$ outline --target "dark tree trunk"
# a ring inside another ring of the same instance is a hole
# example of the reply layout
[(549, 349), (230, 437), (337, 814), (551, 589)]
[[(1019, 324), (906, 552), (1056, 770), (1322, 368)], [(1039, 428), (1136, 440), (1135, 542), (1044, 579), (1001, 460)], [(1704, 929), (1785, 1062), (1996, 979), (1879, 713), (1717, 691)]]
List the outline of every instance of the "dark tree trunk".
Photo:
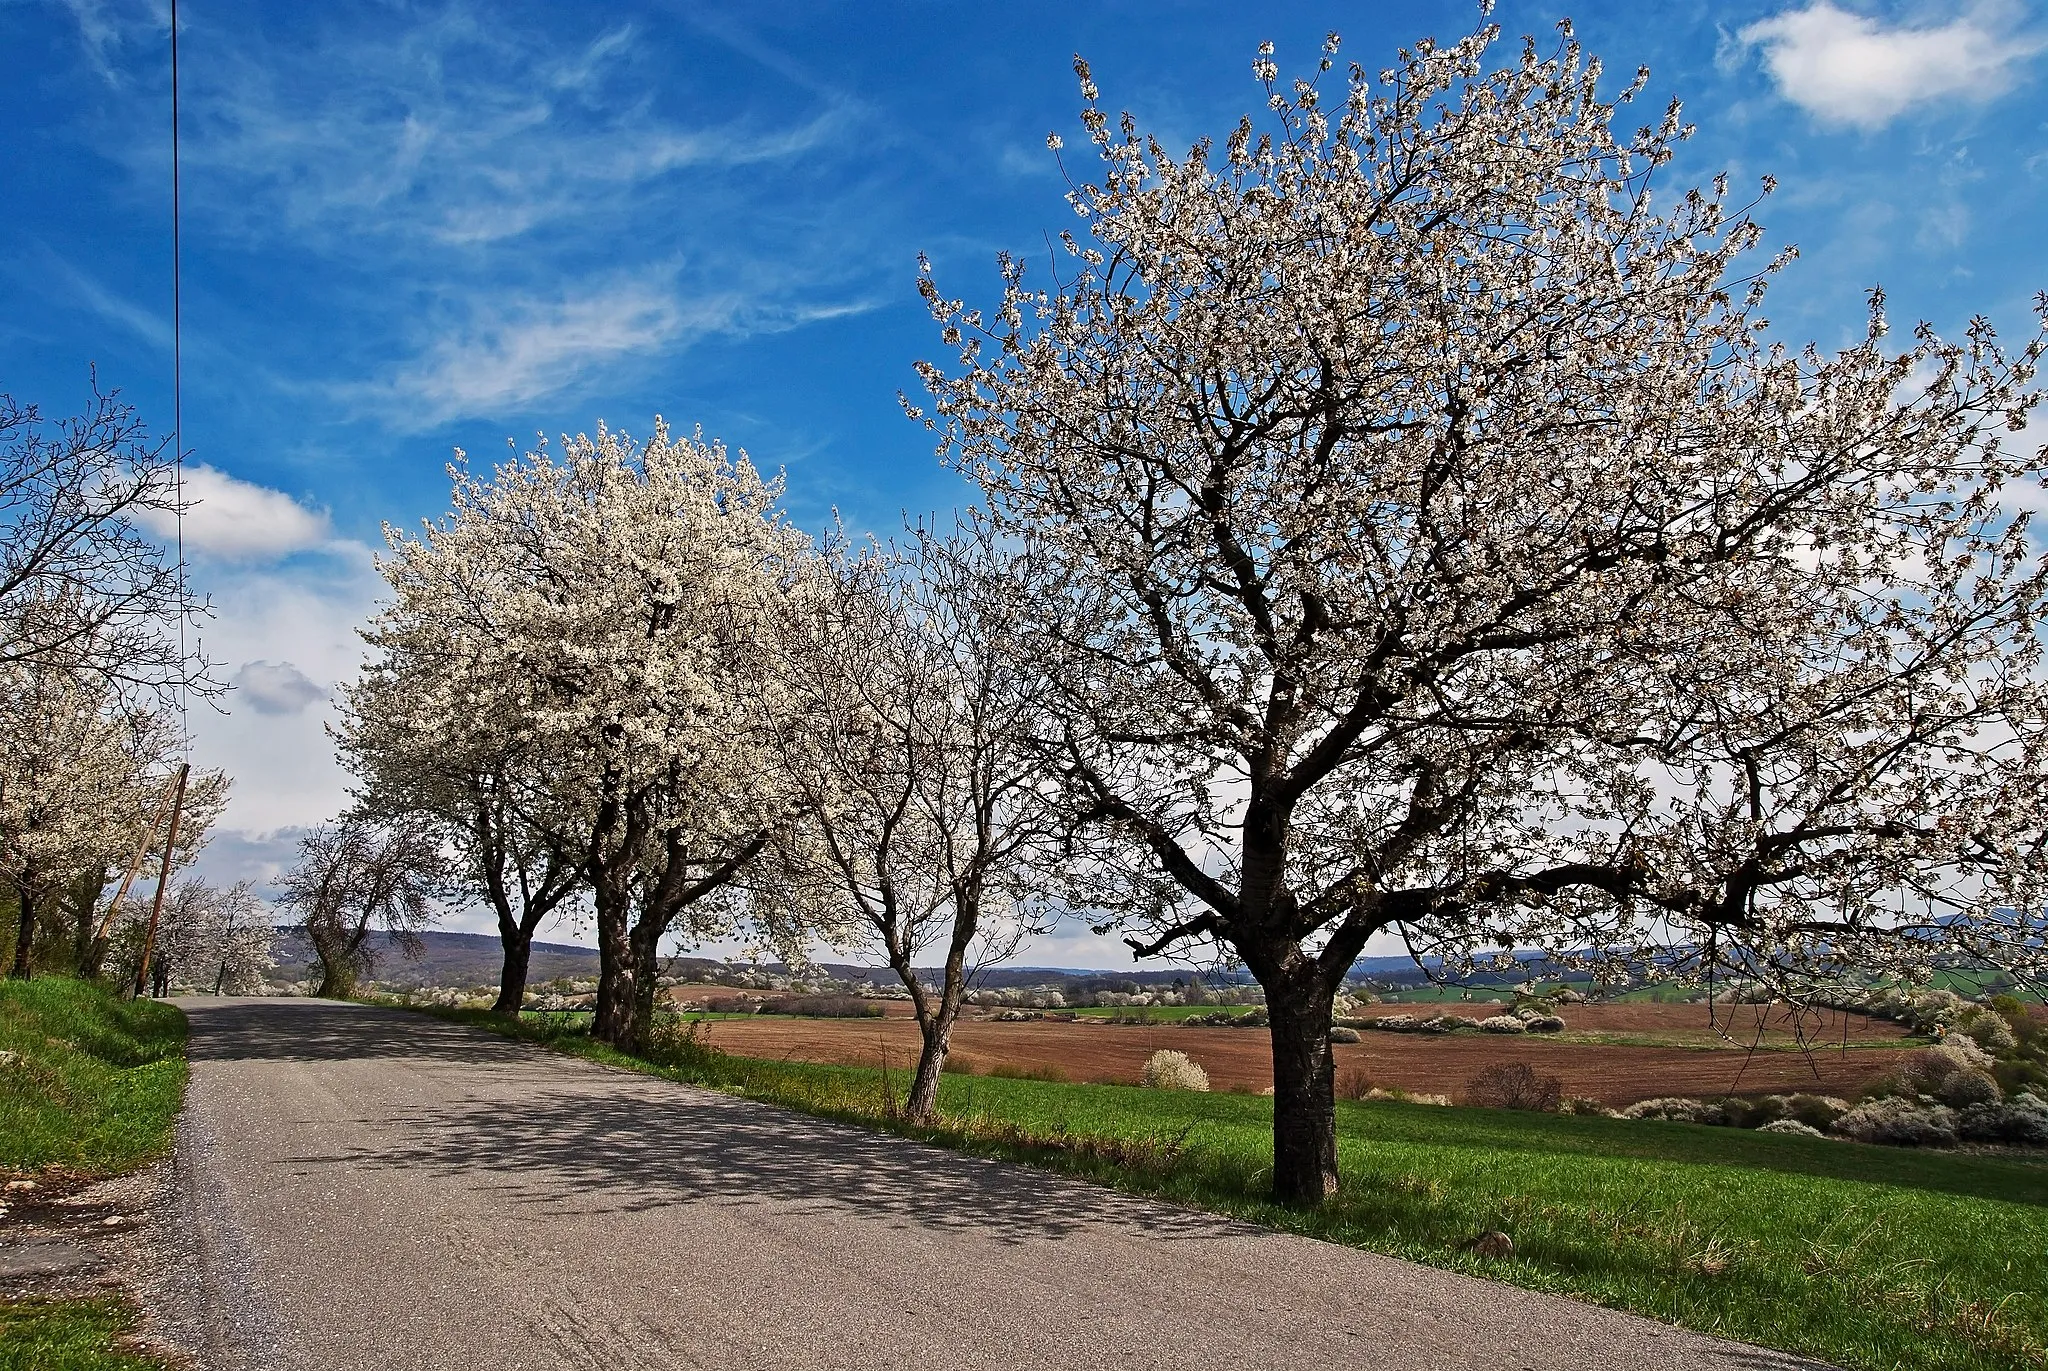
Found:
[(330, 958), (322, 956), (322, 978), (316, 992), (316, 997), (330, 999), (343, 999), (351, 995), (355, 987), (355, 977), (344, 956)]
[(633, 958), (628, 924), (629, 912), (627, 898), (624, 892), (600, 890), (595, 897), (600, 973), (591, 1035), (596, 1039), (624, 1049), (632, 1045), (632, 1023), (635, 994)]
[(1274, 1198), (1282, 1205), (1315, 1206), (1337, 1193), (1339, 1181), (1336, 1136), (1334, 1072), (1330, 1033), (1334, 992), (1320, 984), (1320, 976), (1276, 977), (1266, 986), (1274, 1069)]
[(74, 936), (74, 954), (78, 978), (86, 980), (96, 979), (104, 953), (94, 956), (96, 940), (94, 936), (99, 896), (104, 890), (104, 883), (93, 887), (91, 899), (83, 898), (82, 892), (74, 892), (75, 901), (70, 911), (73, 920)]
[(659, 943), (666, 930), (667, 919), (644, 914), (633, 929), (630, 941), (633, 967), (633, 994), (631, 998), (631, 1017), (624, 1029), (624, 1036), (615, 1040), (622, 1046), (630, 1044), (633, 1051), (644, 1052), (648, 1047), (658, 993)]
[(935, 1116), (944, 1066), (950, 1049), (950, 1036), (966, 993), (966, 952), (977, 930), (980, 905), (978, 889), (962, 889), (956, 896), (954, 925), (943, 972), (943, 983), (936, 1005), (916, 982), (915, 970), (907, 951), (892, 955), (892, 963), (914, 998), (922, 1040), (920, 1059), (906, 1103), (906, 1116), (914, 1123), (929, 1123)]
[(370, 911), (366, 909), (356, 925), (346, 932), (331, 929), (324, 939), (315, 932), (309, 921), (308, 933), (322, 966), (322, 980), (315, 994), (321, 998), (345, 999), (353, 994), (357, 984), (360, 954), (367, 940), (369, 929)]
[(501, 918), (500, 929), (503, 954), (499, 994), (492, 1010), (494, 1014), (517, 1016), (522, 1008), (528, 978), (533, 930)]
[(9, 975), (12, 979), (29, 979), (32, 973), (33, 946), (38, 924), (38, 904), (30, 890), (16, 882), (16, 896), (19, 915), (16, 947)]

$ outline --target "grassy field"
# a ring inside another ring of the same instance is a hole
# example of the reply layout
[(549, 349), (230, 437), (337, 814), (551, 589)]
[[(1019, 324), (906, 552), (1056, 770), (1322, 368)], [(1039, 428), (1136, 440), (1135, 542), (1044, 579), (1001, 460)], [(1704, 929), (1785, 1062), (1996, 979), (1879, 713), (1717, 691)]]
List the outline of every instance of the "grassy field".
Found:
[[(640, 1063), (542, 1023), (488, 1024), (483, 1014), (444, 1014), (591, 1057), (981, 1152), (1047, 1166), (1297, 1232), (1622, 1308), (1687, 1327), (1819, 1357), (1856, 1370), (2040, 1368), (2048, 1353), (2048, 1167), (1995, 1158), (1914, 1152), (1726, 1129), (1373, 1102), (1339, 1106), (1345, 1195), (1317, 1211), (1295, 1212), (1270, 1205), (1270, 1101), (1259, 1097), (961, 1076), (946, 1078), (940, 1127), (914, 1130), (891, 1116), (905, 1073), (729, 1057), (686, 1044)], [(1481, 1259), (1460, 1245), (1487, 1228), (1509, 1232), (1517, 1250), (1506, 1260)]]
[[(101, 986), (58, 976), (25, 982), (0, 981), (0, 1174), (60, 1175), (68, 1179), (89, 1179), (123, 1172), (168, 1151), (186, 1077), (184, 1016), (176, 1008), (150, 1001), (125, 1003)], [(134, 1325), (133, 1311), (117, 1298), (47, 1299), (0, 1300), (0, 1371), (149, 1371), (163, 1364), (123, 1348), (122, 1338)]]

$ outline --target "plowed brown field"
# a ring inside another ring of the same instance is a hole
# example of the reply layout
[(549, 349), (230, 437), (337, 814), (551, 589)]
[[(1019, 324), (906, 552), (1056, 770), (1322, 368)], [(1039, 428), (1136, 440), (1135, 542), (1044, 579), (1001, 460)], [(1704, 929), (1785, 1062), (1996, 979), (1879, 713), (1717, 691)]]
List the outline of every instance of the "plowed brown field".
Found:
[[(1562, 1080), (1565, 1092), (1617, 1106), (1653, 1096), (1803, 1090), (1848, 1095), (1896, 1062), (1902, 1050), (1870, 1046), (1812, 1052), (1577, 1043), (1542, 1038), (1468, 1034), (1441, 1036), (1368, 1032), (1361, 1044), (1336, 1046), (1338, 1072), (1362, 1068), (1375, 1086), (1458, 1096), (1475, 1073), (1494, 1063), (1519, 1059)], [(954, 1036), (954, 1059), (984, 1073), (993, 1068), (1057, 1072), (1074, 1081), (1135, 1084), (1149, 1053), (1166, 1047), (1184, 1052), (1206, 1068), (1214, 1088), (1260, 1090), (1271, 1083), (1269, 1036), (1263, 1029), (1200, 1028), (1045, 1021), (1010, 1023), (979, 1020), (959, 1023)], [(763, 1017), (712, 1022), (709, 1040), (728, 1052), (747, 1056), (900, 1068), (915, 1064), (918, 1040), (915, 1024), (904, 1019), (833, 1020)], [(1705, 1006), (1577, 1006), (1570, 1014), (1573, 1029), (1659, 1033), (1695, 1029), (1709, 1041)], [(1896, 1036), (1891, 1027), (1853, 1018), (1849, 1042)], [(1835, 1022), (1832, 1041), (1841, 1042), (1840, 1021)]]

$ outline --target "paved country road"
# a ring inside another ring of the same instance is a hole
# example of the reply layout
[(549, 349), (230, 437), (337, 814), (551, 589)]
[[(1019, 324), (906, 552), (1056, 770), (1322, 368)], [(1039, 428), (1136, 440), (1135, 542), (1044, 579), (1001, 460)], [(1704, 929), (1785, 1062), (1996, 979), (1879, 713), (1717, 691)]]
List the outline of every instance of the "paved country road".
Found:
[(1422, 1371), (1570, 1368), (1694, 1371), (1805, 1366), (1793, 1358), (1679, 1332), (1641, 1319), (1140, 1200), (1018, 1166), (975, 1159), (573, 1059), (416, 1015), (310, 1000), (191, 999), (191, 1082), (165, 1225), (183, 1246), (157, 1301), (169, 1323), (213, 1367), (400, 1371), (405, 1368), (1029, 1368), (1033, 1370), (1374, 1367)]

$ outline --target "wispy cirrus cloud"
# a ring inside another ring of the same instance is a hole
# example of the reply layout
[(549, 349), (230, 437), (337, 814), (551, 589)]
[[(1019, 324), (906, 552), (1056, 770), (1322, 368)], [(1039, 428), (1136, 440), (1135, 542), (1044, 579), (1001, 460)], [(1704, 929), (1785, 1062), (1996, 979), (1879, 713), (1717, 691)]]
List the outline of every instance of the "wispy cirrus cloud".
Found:
[(2019, 79), (2021, 66), (2044, 47), (2040, 37), (2019, 30), (2012, 8), (2002, 3), (1980, 4), (1946, 23), (1933, 25), (1891, 24), (1840, 8), (1827, 0), (1747, 25), (1736, 35), (1741, 46), (1760, 49), (1762, 63), (1783, 96), (1826, 123), (1874, 130), (1914, 107), (1949, 102), (1981, 102), (2005, 93)]
[[(864, 116), (856, 102), (813, 80), (791, 89), (781, 75), (751, 90), (725, 72), (716, 98), (703, 73), (671, 71), (670, 52), (637, 22), (587, 22), (573, 10), (542, 17), (454, 1), (411, 13), (405, 23), (359, 23), (346, 11), (327, 12), (291, 36), (248, 31), (223, 12), (193, 43), (207, 55), (187, 69), (185, 148), (188, 232), (267, 264), (305, 263), (293, 284), (319, 293), (352, 327), (322, 359), (328, 374), (294, 388), (338, 401), (346, 415), (406, 433), (469, 417), (497, 418), (621, 374), (640, 375), (703, 338), (781, 331), (864, 309), (875, 292), (873, 255), (858, 250), (870, 216), (834, 212), (831, 191), (792, 201), (790, 169), (847, 142)], [(123, 155), (139, 180), (161, 175), (161, 147), (137, 136)]]
[(173, 328), (167, 315), (147, 308), (116, 291), (57, 252), (44, 247), (29, 254), (24, 261), (16, 263), (12, 272), (17, 278), (34, 276), (42, 287), (61, 286), (77, 304), (155, 348), (168, 353), (173, 345)]
[(778, 125), (744, 117), (699, 124), (663, 112), (638, 81), (634, 27), (613, 27), (563, 53), (545, 36), (457, 4), (408, 27), (336, 35), (306, 51), (228, 48), (197, 83), (189, 158), (196, 172), (238, 186), (240, 194), (212, 199), (206, 210), (245, 234), (264, 237), (282, 229), (327, 249), (386, 254), (393, 244), (463, 248), (502, 242), (553, 227), (602, 221), (666, 178), (774, 162), (814, 150), (841, 132), (844, 112), (830, 104)]
[(336, 387), (339, 396), (400, 429), (425, 430), (455, 418), (527, 409), (576, 388), (597, 373), (641, 372), (678, 348), (711, 334), (738, 337), (785, 331), (809, 323), (866, 312), (875, 302), (861, 297), (842, 299), (800, 291), (687, 284), (677, 264), (579, 281), (554, 291), (528, 293), (487, 291), (451, 303), (431, 342), (382, 378)]

